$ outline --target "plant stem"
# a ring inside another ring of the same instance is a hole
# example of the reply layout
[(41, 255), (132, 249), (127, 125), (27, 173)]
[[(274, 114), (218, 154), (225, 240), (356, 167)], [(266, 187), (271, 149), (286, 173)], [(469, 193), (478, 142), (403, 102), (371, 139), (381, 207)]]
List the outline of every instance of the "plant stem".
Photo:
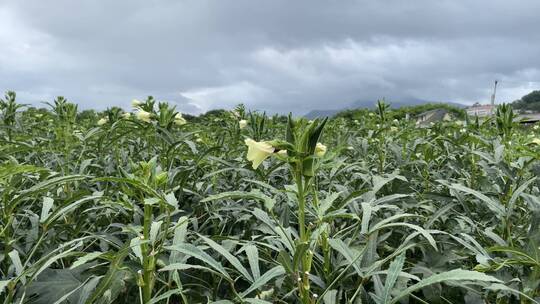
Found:
[(151, 300), (154, 281), (154, 273), (155, 259), (153, 255), (149, 250), (153, 247), (148, 243), (150, 240), (150, 229), (152, 221), (152, 206), (149, 204), (144, 204), (144, 217), (143, 234), (145, 243), (141, 245), (141, 249), (143, 257), (143, 279), (144, 283), (143, 290), (143, 299), (144, 303), (148, 303)]
[[(309, 236), (306, 232), (305, 213), (306, 209), (305, 194), (305, 189), (307, 185), (307, 181), (304, 181), (303, 177), (301, 172), (296, 172), (296, 180), (298, 195), (298, 206), (299, 210), (298, 217), (300, 239), (300, 243), (309, 243)], [(312, 302), (309, 295), (310, 287), (309, 270), (311, 267), (311, 260), (310, 249), (308, 252), (304, 253), (302, 257), (302, 272), (300, 276), (302, 280), (301, 284), (299, 284), (299, 288), (300, 296), (302, 303), (307, 304)]]
[(296, 181), (298, 192), (298, 204), (299, 212), (298, 216), (299, 230), (300, 238), (301, 242), (308, 241), (306, 240), (305, 221), (305, 204), (304, 189), (303, 184), (302, 177), (301, 173), (296, 173)]

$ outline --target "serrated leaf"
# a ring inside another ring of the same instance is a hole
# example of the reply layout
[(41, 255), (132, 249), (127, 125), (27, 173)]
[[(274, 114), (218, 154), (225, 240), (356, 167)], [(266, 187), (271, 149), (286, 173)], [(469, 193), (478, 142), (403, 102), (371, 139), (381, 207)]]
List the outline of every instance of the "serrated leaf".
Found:
[[(177, 224), (178, 222), (178, 226), (175, 228), (174, 232), (173, 241), (172, 245), (176, 245), (180, 244), (184, 242), (187, 235), (188, 219), (187, 217), (183, 216), (183, 217), (179, 218)], [(181, 262), (181, 261), (183, 254), (175, 251), (173, 251), (170, 255), (169, 262), (172, 263), (177, 263)]]
[(40, 223), (42, 223), (49, 217), (49, 213), (52, 207), (53, 207), (54, 201), (53, 199), (48, 197), (44, 197), (43, 199), (43, 203), (40, 218)]
[(254, 280), (256, 280), (260, 277), (259, 258), (258, 250), (256, 246), (251, 244), (246, 246), (245, 245), (245, 250), (253, 277)]
[(142, 251), (141, 247), (142, 241), (140, 237), (135, 237), (130, 240), (130, 244), (129, 246), (135, 255), (139, 260), (141, 264), (143, 264), (143, 260)]
[(155, 244), (158, 234), (160, 230), (161, 224), (162, 226), (163, 221), (156, 221), (158, 222), (153, 222), (151, 223), (150, 232), (150, 240), (151, 244)]
[(178, 209), (178, 201), (175, 196), (173, 192), (171, 192), (166, 195), (165, 196), (165, 202), (171, 206), (176, 209)]
[(381, 295), (381, 303), (388, 304), (391, 299), (391, 293), (403, 267), (405, 260), (405, 252), (401, 253), (390, 265), (387, 273), (383, 291)]

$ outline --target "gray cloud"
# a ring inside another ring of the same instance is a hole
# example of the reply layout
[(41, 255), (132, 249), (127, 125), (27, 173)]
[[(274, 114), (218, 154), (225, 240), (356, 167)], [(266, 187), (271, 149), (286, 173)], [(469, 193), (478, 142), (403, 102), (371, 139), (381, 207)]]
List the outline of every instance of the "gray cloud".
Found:
[(68, 0), (30, 1), (4, 0), (0, 5), (0, 90), (16, 89), (22, 102), (35, 104), (61, 94), (85, 107), (102, 109), (114, 105), (128, 107), (131, 99), (151, 95), (177, 104), (179, 109), (188, 112), (201, 112), (213, 108), (227, 108), (241, 102), (252, 108), (278, 112), (304, 113), (314, 108), (327, 109), (344, 107), (356, 100), (375, 100), (380, 97), (463, 102), (488, 101), (493, 79), (502, 80), (498, 101), (511, 101), (534, 89), (540, 89), (540, 36), (539, 1), (472, 1), (429, 0), (407, 1), (392, 0), (374, 1), (266, 1), (234, 0), (214, 1), (198, 0), (184, 1), (162, 0), (72, 1)]

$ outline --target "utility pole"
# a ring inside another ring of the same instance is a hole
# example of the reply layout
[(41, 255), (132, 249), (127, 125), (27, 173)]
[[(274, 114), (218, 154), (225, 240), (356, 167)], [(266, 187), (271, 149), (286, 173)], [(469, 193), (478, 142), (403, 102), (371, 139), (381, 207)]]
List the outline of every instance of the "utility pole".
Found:
[(497, 89), (498, 80), (495, 80), (494, 85), (493, 94), (491, 96), (491, 114), (493, 114), (493, 110), (495, 106), (496, 89)]

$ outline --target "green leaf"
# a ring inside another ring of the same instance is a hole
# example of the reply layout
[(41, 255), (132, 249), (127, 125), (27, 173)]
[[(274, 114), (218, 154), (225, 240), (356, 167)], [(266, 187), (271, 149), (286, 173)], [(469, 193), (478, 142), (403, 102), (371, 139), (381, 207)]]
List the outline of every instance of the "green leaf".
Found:
[(255, 217), (259, 220), (265, 224), (275, 233), (280, 236), (280, 239), (284, 246), (286, 246), (289, 252), (294, 252), (293, 246), (293, 242), (291, 238), (290, 232), (281, 228), (278, 223), (276, 223), (269, 217), (268, 213), (256, 207), (252, 212)]
[(115, 254), (114, 259), (109, 266), (109, 269), (104, 277), (100, 281), (96, 288), (94, 290), (87, 298), (84, 303), (87, 304), (93, 304), (99, 299), (103, 298), (103, 295), (109, 290), (114, 287), (114, 285), (118, 283), (119, 279), (119, 274), (121, 274), (121, 267), (126, 256), (128, 255), (130, 247), (128, 242)]
[(469, 282), (472, 284), (476, 284), (481, 282), (504, 283), (496, 278), (479, 272), (460, 269), (456, 269), (449, 271), (433, 275), (413, 285), (402, 291), (397, 295), (395, 296), (393, 300), (389, 302), (391, 304), (398, 303), (400, 299), (401, 299), (411, 294), (416, 291), (425, 287), (436, 283), (457, 281), (464, 285), (464, 282)]
[(452, 189), (470, 194), (474, 196), (484, 202), (489, 209), (495, 213), (498, 217), (502, 217), (505, 213), (504, 206), (503, 207), (501, 203), (496, 200), (488, 197), (482, 193), (462, 185), (458, 184), (453, 184), (449, 186)]
[(33, 265), (37, 267), (39, 264), (39, 268), (33, 272), (29, 281), (31, 281), (47, 268), (58, 260), (62, 259), (69, 256), (74, 255), (74, 250), (78, 247), (82, 245), (82, 242), (78, 242), (76, 245), (69, 249), (60, 253), (50, 257), (50, 258), (46, 256), (46, 259), (40, 259), (40, 261), (44, 260), (45, 261), (41, 264), (37, 263)]
[(40, 223), (42, 223), (49, 217), (49, 213), (52, 207), (53, 207), (54, 201), (53, 199), (48, 197), (44, 197), (43, 199), (43, 203), (40, 218)]
[(324, 295), (323, 299), (323, 303), (326, 304), (337, 304), (338, 302), (337, 303), (338, 290), (330, 290)]
[(296, 139), (295, 126), (294, 122), (292, 118), (292, 114), (290, 113), (289, 113), (287, 122), (286, 135), (286, 140), (291, 144), (294, 146), (296, 145)]
[(170, 264), (164, 267), (159, 270), (160, 272), (169, 271), (186, 270), (191, 269), (204, 270), (217, 275), (221, 276), (222, 274), (216, 271), (205, 266), (193, 264), (177, 263), (173, 263), (175, 264)]
[(166, 195), (165, 196), (165, 202), (171, 206), (175, 209), (179, 208), (178, 207), (178, 201), (175, 196), (174, 193), (175, 192), (171, 192)]
[(245, 250), (253, 277), (254, 280), (256, 280), (260, 277), (259, 260), (259, 256), (257, 247), (254, 245), (250, 244), (250, 245), (245, 246)]
[(304, 243), (299, 243), (296, 245), (293, 257), (292, 266), (293, 272), (297, 272), (300, 266), (303, 257), (305, 256), (306, 252), (309, 248), (309, 243), (307, 242), (302, 242)]
[(94, 195), (96, 196), (91, 196), (78, 200), (63, 207), (64, 208), (57, 209), (50, 214), (45, 221), (44, 225), (49, 226), (54, 222), (61, 217), (66, 215), (73, 211), (81, 205), (87, 202), (92, 201), (98, 199), (102, 197), (101, 195)]
[(390, 223), (379, 227), (378, 229), (388, 228), (400, 226), (403, 226), (411, 228), (419, 232), (430, 244), (436, 251), (438, 251), (437, 244), (435, 240), (431, 234), (428, 231), (421, 227), (417, 225), (412, 224), (408, 223), (401, 222), (397, 223)]
[(259, 288), (267, 283), (274, 278), (282, 275), (286, 273), (285, 272), (284, 268), (280, 265), (269, 270), (265, 273), (258, 279), (254, 281), (252, 285), (246, 290), (239, 295), (243, 298), (255, 290)]
[(151, 224), (150, 231), (150, 240), (151, 244), (155, 244), (161, 226), (163, 222), (164, 221), (160, 221), (156, 222), (152, 222)]
[(8, 253), (8, 255), (10, 258), (15, 268), (15, 272), (17, 276), (20, 276), (23, 272), (23, 266), (22, 264), (17, 250), (12, 250), (12, 251)]
[(253, 298), (247, 298), (242, 300), (248, 303), (259, 304), (271, 304), (273, 303), (265, 300)]
[(237, 191), (225, 192), (209, 196), (200, 202), (206, 202), (215, 200), (232, 199), (252, 199), (261, 201), (264, 205), (267, 210), (271, 210), (275, 204), (275, 200), (264, 194), (258, 189), (254, 189), (249, 192)]
[(4, 290), (8, 285), (10, 283), (11, 279), (7, 280), (4, 280), (0, 281), (0, 295), (2, 294)]
[(102, 276), (91, 277), (90, 279), (87, 283), (83, 285), (79, 293), (78, 298), (77, 304), (84, 304), (98, 284)]
[(396, 173), (391, 173), (393, 174), (388, 174), (384, 176), (374, 175), (372, 178), (372, 182), (373, 186), (371, 191), (375, 194), (387, 184), (393, 181), (393, 180), (398, 179), (406, 182), (408, 180), (403, 176), (399, 175)]
[(143, 261), (142, 250), (141, 245), (143, 242), (140, 237), (135, 237), (130, 240), (130, 242), (129, 246), (135, 255), (139, 260), (142, 265)]
[(509, 201), (508, 200), (507, 209), (509, 213), (511, 213), (515, 204), (515, 203), (519, 197), (529, 186), (532, 183), (538, 178), (534, 177), (533, 177), (521, 185), (513, 192), (511, 197)]
[(88, 178), (88, 176), (82, 175), (70, 175), (66, 176), (62, 176), (54, 178), (48, 179), (33, 186), (25, 190), (21, 191), (21, 195), (31, 194), (32, 193), (36, 193), (40, 191), (51, 190), (52, 186), (61, 184), (69, 182), (79, 181)]
[(82, 294), (82, 288), (95, 277), (89, 277), (84, 273), (85, 269), (80, 268), (75, 270), (69, 269), (52, 269), (48, 268), (40, 275), (30, 282), (26, 287), (26, 293), (36, 299), (31, 302), (36, 304), (69, 303), (76, 303), (80, 298)]
[(403, 194), (393, 194), (391, 195), (384, 196), (380, 198), (379, 198), (372, 202), (373, 205), (377, 205), (386, 203), (403, 198), (408, 197), (411, 195)]
[(498, 292), (499, 291), (506, 291), (512, 293), (516, 295), (521, 296), (527, 299), (533, 303), (539, 304), (539, 302), (532, 298), (528, 295), (522, 292), (509, 287), (503, 284), (498, 283), (494, 283), (487, 287), (486, 290), (494, 291)]
[(93, 180), (96, 181), (106, 181), (111, 182), (124, 183), (128, 184), (152, 197), (158, 198), (164, 201), (165, 201), (165, 198), (161, 195), (154, 189), (146, 184), (138, 180), (130, 178), (108, 177), (103, 177), (101, 178), (97, 178)]
[[(65, 301), (76, 294), (87, 282), (91, 280), (91, 278), (88, 278), (88, 279), (80, 284), (70, 291), (66, 293), (61, 297), (52, 304), (57, 304), (66, 303)], [(61, 283), (60, 284), (56, 283), (54, 283), (50, 285), (60, 285)], [(63, 293), (57, 293), (57, 295), (61, 295)]]
[(252, 277), (247, 270), (241, 263), (238, 259), (225, 249), (224, 247), (210, 239), (202, 235), (199, 235), (200, 238), (208, 244), (211, 248), (215, 250), (229, 261), (244, 277), (246, 279), (251, 282), (253, 282), (253, 278)]
[(391, 299), (391, 293), (394, 289), (394, 286), (400, 274), (404, 264), (405, 260), (405, 252), (401, 253), (390, 265), (387, 273), (383, 291), (381, 297), (382, 303), (387, 304)]
[(283, 266), (287, 273), (291, 274), (294, 272), (290, 256), (289, 255), (286, 250), (283, 249), (279, 252), (277, 260)]
[(369, 229), (369, 225), (371, 220), (372, 211), (373, 209), (371, 204), (369, 203), (361, 203), (362, 209), (361, 234), (367, 234)]
[(71, 265), (70, 269), (73, 269), (77, 267), (87, 263), (97, 258), (103, 254), (103, 252), (90, 252), (92, 253), (88, 253), (80, 257)]
[(232, 280), (230, 276), (222, 265), (205, 252), (199, 248), (195, 246), (190, 244), (185, 243), (181, 244), (170, 246), (165, 247), (166, 249), (180, 252), (193, 257), (205, 263), (225, 277), (227, 280)]
[(318, 211), (318, 215), (321, 219), (332, 206), (334, 202), (341, 194), (341, 192), (337, 192), (339, 193), (333, 193), (328, 195), (325, 199), (321, 201)]
[(0, 166), (0, 180), (14, 175), (26, 173), (36, 173), (46, 171), (49, 169), (34, 166), (32, 165), (26, 165), (9, 162), (7, 162), (1, 165)]
[(510, 253), (516, 256), (523, 258), (522, 263), (525, 263), (529, 265), (536, 266), (540, 266), (540, 261), (537, 260), (526, 252), (518, 248), (511, 247), (505, 246), (496, 246), (488, 249), (489, 252), (501, 252)]
[[(185, 240), (187, 235), (187, 230), (188, 224), (189, 222), (187, 217), (183, 216), (178, 219), (177, 225), (174, 231), (173, 241), (172, 245), (177, 245), (182, 243), (186, 241)], [(177, 263), (181, 262), (182, 258), (182, 254), (178, 252), (174, 251), (175, 252), (171, 252), (169, 260), (170, 263)]]
[(351, 248), (340, 239), (331, 238), (329, 241), (330, 246), (335, 250), (345, 257), (348, 262), (353, 266), (359, 276), (363, 277), (364, 274), (358, 262), (359, 257), (358, 256), (363, 254), (364, 251), (359, 251)]
[(149, 205), (154, 206), (152, 205), (157, 205), (159, 204), (161, 200), (159, 198), (155, 197), (151, 197), (149, 198), (145, 198), (144, 201), (144, 205)]
[[(178, 289), (170, 290), (156, 297), (151, 299), (147, 304), (156, 304), (161, 302), (166, 299), (168, 299), (173, 295), (180, 294), (184, 291), (183, 290), (182, 288), (176, 288)], [(164, 302), (167, 303), (169, 302)]]

